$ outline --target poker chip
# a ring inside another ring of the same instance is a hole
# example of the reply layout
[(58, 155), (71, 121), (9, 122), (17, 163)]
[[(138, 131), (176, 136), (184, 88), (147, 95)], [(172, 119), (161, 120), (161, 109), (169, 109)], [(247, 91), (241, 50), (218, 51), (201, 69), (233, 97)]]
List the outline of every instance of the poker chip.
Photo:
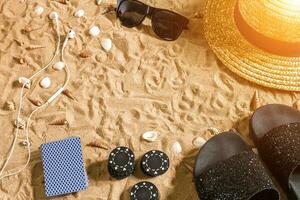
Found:
[(130, 194), (130, 199), (133, 200), (159, 200), (159, 192), (157, 188), (153, 183), (145, 181), (135, 184), (132, 188)]
[(148, 175), (153, 177), (158, 176), (163, 174), (168, 171), (169, 165), (169, 159), (167, 155), (163, 152), (156, 150), (151, 150), (144, 155), (141, 160), (141, 167), (144, 173)]
[(114, 149), (113, 149), (109, 156), (108, 161), (108, 170), (111, 176), (117, 179), (121, 179), (125, 178), (129, 176), (133, 173), (134, 169), (134, 165), (135, 157), (133, 153), (129, 148), (125, 147), (118, 147)]

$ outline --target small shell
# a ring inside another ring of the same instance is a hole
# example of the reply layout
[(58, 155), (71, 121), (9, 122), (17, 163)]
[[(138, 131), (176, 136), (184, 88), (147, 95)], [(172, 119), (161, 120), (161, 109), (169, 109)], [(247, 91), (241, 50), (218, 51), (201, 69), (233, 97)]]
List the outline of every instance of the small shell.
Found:
[(143, 139), (149, 142), (153, 142), (157, 139), (158, 133), (155, 131), (148, 131), (146, 132), (142, 135), (142, 137)]
[(62, 4), (66, 4), (70, 1), (68, 0), (55, 0), (58, 2)]
[(193, 141), (193, 145), (199, 148), (201, 148), (206, 142), (206, 140), (201, 137), (196, 137)]
[(92, 56), (93, 54), (91, 50), (86, 49), (86, 50), (83, 51), (78, 55), (82, 58), (87, 58)]
[(90, 142), (90, 143), (86, 145), (92, 147), (97, 147), (105, 150), (109, 150), (109, 147), (107, 147), (99, 142), (100, 141), (92, 141), (94, 142)]
[(43, 104), (42, 101), (38, 100), (33, 100), (35, 99), (28, 98), (29, 101), (34, 105), (39, 107), (40, 106)]
[(15, 39), (15, 41), (19, 46), (23, 46), (25, 43), (21, 41)]
[(15, 127), (21, 129), (25, 129), (26, 124), (24, 120), (20, 118), (18, 119), (20, 120), (15, 120), (14, 123)]
[(25, 83), (25, 88), (30, 89), (31, 84), (29, 79), (25, 77), (20, 77), (18, 80), (21, 85), (23, 86)]
[(30, 147), (31, 146), (31, 142), (26, 140), (25, 140), (21, 142), (20, 141), (20, 145), (21, 145), (25, 147)]
[(257, 110), (261, 105), (260, 100), (259, 94), (257, 90), (255, 90), (255, 91), (252, 98), (250, 106), (250, 109), (253, 111)]
[(43, 27), (34, 27), (31, 25), (27, 25), (27, 27), (26, 25), (24, 29), (22, 29), (22, 33), (27, 34), (25, 33), (29, 33), (33, 31), (41, 29)]
[(214, 127), (209, 127), (207, 130), (213, 135), (218, 135), (220, 133), (219, 129), (218, 129)]
[(58, 61), (60, 62), (56, 62), (53, 66), (53, 70), (54, 69), (58, 71), (60, 71), (64, 69), (65, 65), (65, 63), (61, 61)]
[(85, 11), (81, 9), (77, 11), (74, 13), (75, 18), (76, 17), (79, 18), (84, 16), (85, 15)]
[(96, 4), (99, 5), (101, 5), (102, 1), (103, 0), (96, 0)]
[(42, 6), (38, 5), (37, 5), (34, 10), (34, 12), (38, 15), (40, 15), (44, 12), (44, 8)]
[(172, 146), (171, 148), (172, 152), (176, 154), (180, 154), (182, 152), (182, 148), (179, 142), (177, 140)]
[(92, 26), (89, 31), (89, 34), (94, 37), (96, 37), (100, 34), (100, 30), (98, 26)]
[(32, 45), (25, 48), (28, 50), (34, 50), (38, 49), (45, 48), (45, 46), (37, 45)]
[(50, 87), (51, 85), (51, 81), (49, 77), (46, 77), (42, 79), (39, 84), (40, 84), (41, 87), (46, 89)]
[(107, 39), (103, 39), (101, 42), (101, 45), (104, 50), (108, 52), (112, 47), (112, 42), (109, 38), (105, 38)]
[(26, 63), (25, 59), (17, 57), (14, 57), (14, 58), (17, 62), (21, 64), (25, 64)]
[(16, 109), (15, 104), (15, 103), (11, 101), (7, 101), (4, 106), (5, 109), (8, 110), (12, 111)]
[(65, 119), (61, 119), (54, 121), (48, 125), (68, 125), (69, 124), (67, 120)]
[(66, 89), (61, 93), (67, 96), (69, 98), (73, 100), (76, 100), (75, 96), (72, 94), (70, 90)]

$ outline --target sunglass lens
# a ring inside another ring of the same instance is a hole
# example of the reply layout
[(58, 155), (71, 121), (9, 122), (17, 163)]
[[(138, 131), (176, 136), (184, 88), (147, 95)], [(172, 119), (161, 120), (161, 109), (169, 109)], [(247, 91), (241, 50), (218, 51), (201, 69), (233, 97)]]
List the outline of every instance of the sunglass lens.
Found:
[(163, 39), (168, 40), (170, 41), (175, 40), (179, 37), (183, 30), (183, 21), (181, 16), (175, 13), (169, 11), (161, 10), (154, 13), (153, 12), (152, 21), (152, 26), (154, 31), (157, 35)]
[(123, 26), (130, 27), (128, 28), (133, 27), (138, 25), (142, 22), (146, 15), (147, 11), (147, 6), (144, 4), (140, 2), (134, 1), (126, 0), (120, 3), (117, 11), (117, 15), (121, 22)]

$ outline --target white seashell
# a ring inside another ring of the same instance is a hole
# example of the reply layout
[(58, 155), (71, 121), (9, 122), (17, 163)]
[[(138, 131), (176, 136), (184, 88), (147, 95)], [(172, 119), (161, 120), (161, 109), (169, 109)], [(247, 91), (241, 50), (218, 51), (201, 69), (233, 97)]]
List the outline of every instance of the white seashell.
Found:
[(96, 0), (96, 4), (99, 5), (102, 3), (102, 0)]
[(91, 36), (96, 37), (100, 34), (100, 30), (98, 26), (94, 26), (90, 28), (89, 33)]
[(180, 154), (182, 152), (182, 148), (179, 142), (177, 140), (172, 146), (171, 148), (172, 152), (177, 153), (175, 154)]
[(49, 77), (47, 77), (43, 78), (40, 82), (40, 85), (41, 87), (46, 89), (50, 87), (51, 85), (51, 81)]
[(84, 16), (85, 15), (85, 11), (81, 9), (77, 11), (74, 13), (75, 18), (76, 17), (79, 18)]
[(197, 147), (202, 147), (206, 142), (206, 140), (201, 137), (196, 137), (193, 141), (193, 145)]
[(210, 133), (214, 135), (218, 135), (220, 132), (217, 128), (213, 127), (210, 127), (206, 130), (210, 131)]
[(158, 133), (155, 131), (148, 131), (146, 132), (142, 135), (142, 137), (143, 139), (149, 142), (153, 142), (157, 139)]
[(16, 128), (21, 129), (25, 129), (26, 123), (23, 119), (19, 118), (19, 119), (14, 121), (14, 124)]
[(58, 62), (53, 65), (53, 69), (58, 70), (56, 71), (60, 71), (64, 69), (65, 65), (65, 63), (61, 61)]
[(23, 86), (25, 83), (25, 88), (30, 89), (30, 84), (31, 86), (30, 81), (28, 78), (24, 77), (20, 77), (18, 81), (19, 81), (19, 83)]
[(38, 5), (37, 5), (34, 10), (34, 12), (38, 15), (40, 15), (44, 12), (44, 8), (42, 6)]
[(59, 16), (58, 13), (53, 11), (53, 12), (50, 13), (49, 16), (50, 19), (55, 20), (53, 19), (58, 19)]
[(68, 38), (73, 39), (75, 38), (76, 34), (76, 32), (75, 31), (71, 29), (72, 30), (69, 30), (68, 34)]
[(112, 47), (112, 43), (111, 39), (107, 38), (105, 40), (104, 38), (101, 42), (101, 45), (104, 50), (108, 52)]

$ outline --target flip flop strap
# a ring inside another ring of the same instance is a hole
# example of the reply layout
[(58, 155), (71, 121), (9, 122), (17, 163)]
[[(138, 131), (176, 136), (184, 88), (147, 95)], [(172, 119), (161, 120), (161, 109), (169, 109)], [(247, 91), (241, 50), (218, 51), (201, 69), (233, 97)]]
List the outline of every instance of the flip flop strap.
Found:
[(288, 180), (291, 173), (296, 167), (300, 165), (300, 123), (292, 123), (290, 124), (286, 124), (273, 129), (264, 136), (261, 141), (258, 148), (262, 158), (264, 161), (270, 168), (274, 175), (278, 179), (286, 186), (288, 186)]
[(217, 164), (217, 165), (203, 173), (199, 176), (196, 180), (197, 189), (200, 200), (218, 200), (216, 199), (225, 200), (246, 200), (250, 199), (254, 195), (261, 191), (266, 190), (273, 190), (277, 192), (276, 188), (269, 176), (267, 174), (264, 168), (257, 155), (255, 155), (250, 149), (249, 151), (245, 151)]

